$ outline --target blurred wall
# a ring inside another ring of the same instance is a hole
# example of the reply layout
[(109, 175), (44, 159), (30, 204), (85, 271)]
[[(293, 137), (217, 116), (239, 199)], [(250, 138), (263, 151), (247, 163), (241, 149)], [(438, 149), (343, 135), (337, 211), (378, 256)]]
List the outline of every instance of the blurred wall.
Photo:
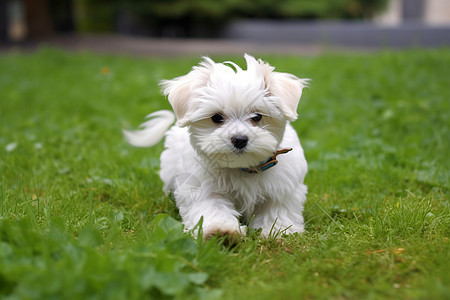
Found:
[(450, 0), (428, 0), (425, 6), (424, 19), (425, 23), (432, 25), (450, 25)]
[(375, 19), (376, 23), (384, 25), (398, 25), (404, 23), (421, 23), (427, 25), (450, 25), (450, 0), (389, 0), (389, 3), (385, 11), (378, 15)]

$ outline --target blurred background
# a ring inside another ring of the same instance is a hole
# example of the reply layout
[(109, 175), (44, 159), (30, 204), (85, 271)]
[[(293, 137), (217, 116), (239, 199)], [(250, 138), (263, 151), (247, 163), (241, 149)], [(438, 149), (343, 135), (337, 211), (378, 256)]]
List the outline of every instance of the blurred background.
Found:
[(221, 0), (22, 0), (0, 0), (0, 40), (3, 45), (28, 45), (45, 41), (49, 43), (69, 43), (75, 39), (84, 37), (84, 42), (94, 39), (117, 37), (151, 38), (154, 43), (161, 39), (188, 39), (192, 41), (196, 39), (207, 39), (281, 44), (342, 46), (367, 48), (382, 47), (402, 48), (407, 47), (436, 47), (450, 44), (450, 0)]

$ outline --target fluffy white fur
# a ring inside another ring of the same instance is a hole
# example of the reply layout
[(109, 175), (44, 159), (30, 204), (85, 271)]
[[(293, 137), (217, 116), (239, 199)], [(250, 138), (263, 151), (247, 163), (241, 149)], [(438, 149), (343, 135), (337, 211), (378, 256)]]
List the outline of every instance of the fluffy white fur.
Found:
[[(167, 131), (175, 119), (170, 111), (161, 111), (148, 115), (151, 119), (142, 125), (142, 131), (124, 131), (127, 141), (136, 146), (150, 146), (158, 142), (166, 131), (165, 149), (161, 155), (161, 169), (160, 174), (166, 192), (173, 193), (186, 230), (193, 229), (203, 216), (203, 234), (206, 238), (218, 233), (224, 235), (245, 235), (247, 225), (253, 228), (261, 228), (264, 236), (281, 231), (287, 233), (302, 232), (304, 228), (302, 213), (308, 187), (303, 184), (308, 167), (297, 134), (288, 122), (297, 119), (297, 107), (306, 81), (286, 73), (275, 72), (273, 67), (246, 54), (247, 71), (231, 62), (217, 63), (208, 58), (186, 75), (161, 82), (163, 93), (167, 96), (176, 116), (176, 124)], [(294, 148), (290, 152), (277, 156), (279, 163), (266, 171), (250, 174), (241, 169), (261, 165), (279, 149)], [(246, 146), (238, 149), (232, 141), (235, 136), (248, 137)], [(216, 114), (223, 116), (222, 122), (216, 123), (210, 118)]]

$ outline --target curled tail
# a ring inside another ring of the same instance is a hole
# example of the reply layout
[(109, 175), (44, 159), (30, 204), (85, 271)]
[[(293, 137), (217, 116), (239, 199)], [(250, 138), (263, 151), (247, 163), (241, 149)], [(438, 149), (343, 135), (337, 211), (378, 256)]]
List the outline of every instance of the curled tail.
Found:
[(128, 143), (134, 146), (139, 147), (149, 147), (154, 145), (160, 141), (164, 136), (165, 133), (168, 129), (174, 122), (175, 118), (174, 114), (170, 111), (166, 110), (161, 110), (151, 114), (146, 117), (149, 120), (140, 125), (141, 129), (134, 131), (123, 130), (123, 133)]

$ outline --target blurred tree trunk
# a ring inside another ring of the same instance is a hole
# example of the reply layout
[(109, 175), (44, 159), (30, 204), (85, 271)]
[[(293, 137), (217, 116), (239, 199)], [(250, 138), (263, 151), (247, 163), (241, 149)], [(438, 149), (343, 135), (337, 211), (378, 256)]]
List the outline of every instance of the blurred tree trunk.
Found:
[(2, 42), (7, 41), (8, 37), (8, 27), (7, 8), (7, 4), (6, 0), (0, 0), (0, 42)]
[(47, 0), (49, 7), (49, 12), (51, 16), (52, 23), (54, 31), (60, 33), (70, 33), (75, 30), (74, 13), (74, 5), (72, 0)]
[(25, 9), (25, 17), (28, 29), (28, 37), (33, 39), (34, 38), (39, 38), (48, 36), (54, 33), (53, 28), (49, 6), (47, 0), (23, 0), (24, 5)]

